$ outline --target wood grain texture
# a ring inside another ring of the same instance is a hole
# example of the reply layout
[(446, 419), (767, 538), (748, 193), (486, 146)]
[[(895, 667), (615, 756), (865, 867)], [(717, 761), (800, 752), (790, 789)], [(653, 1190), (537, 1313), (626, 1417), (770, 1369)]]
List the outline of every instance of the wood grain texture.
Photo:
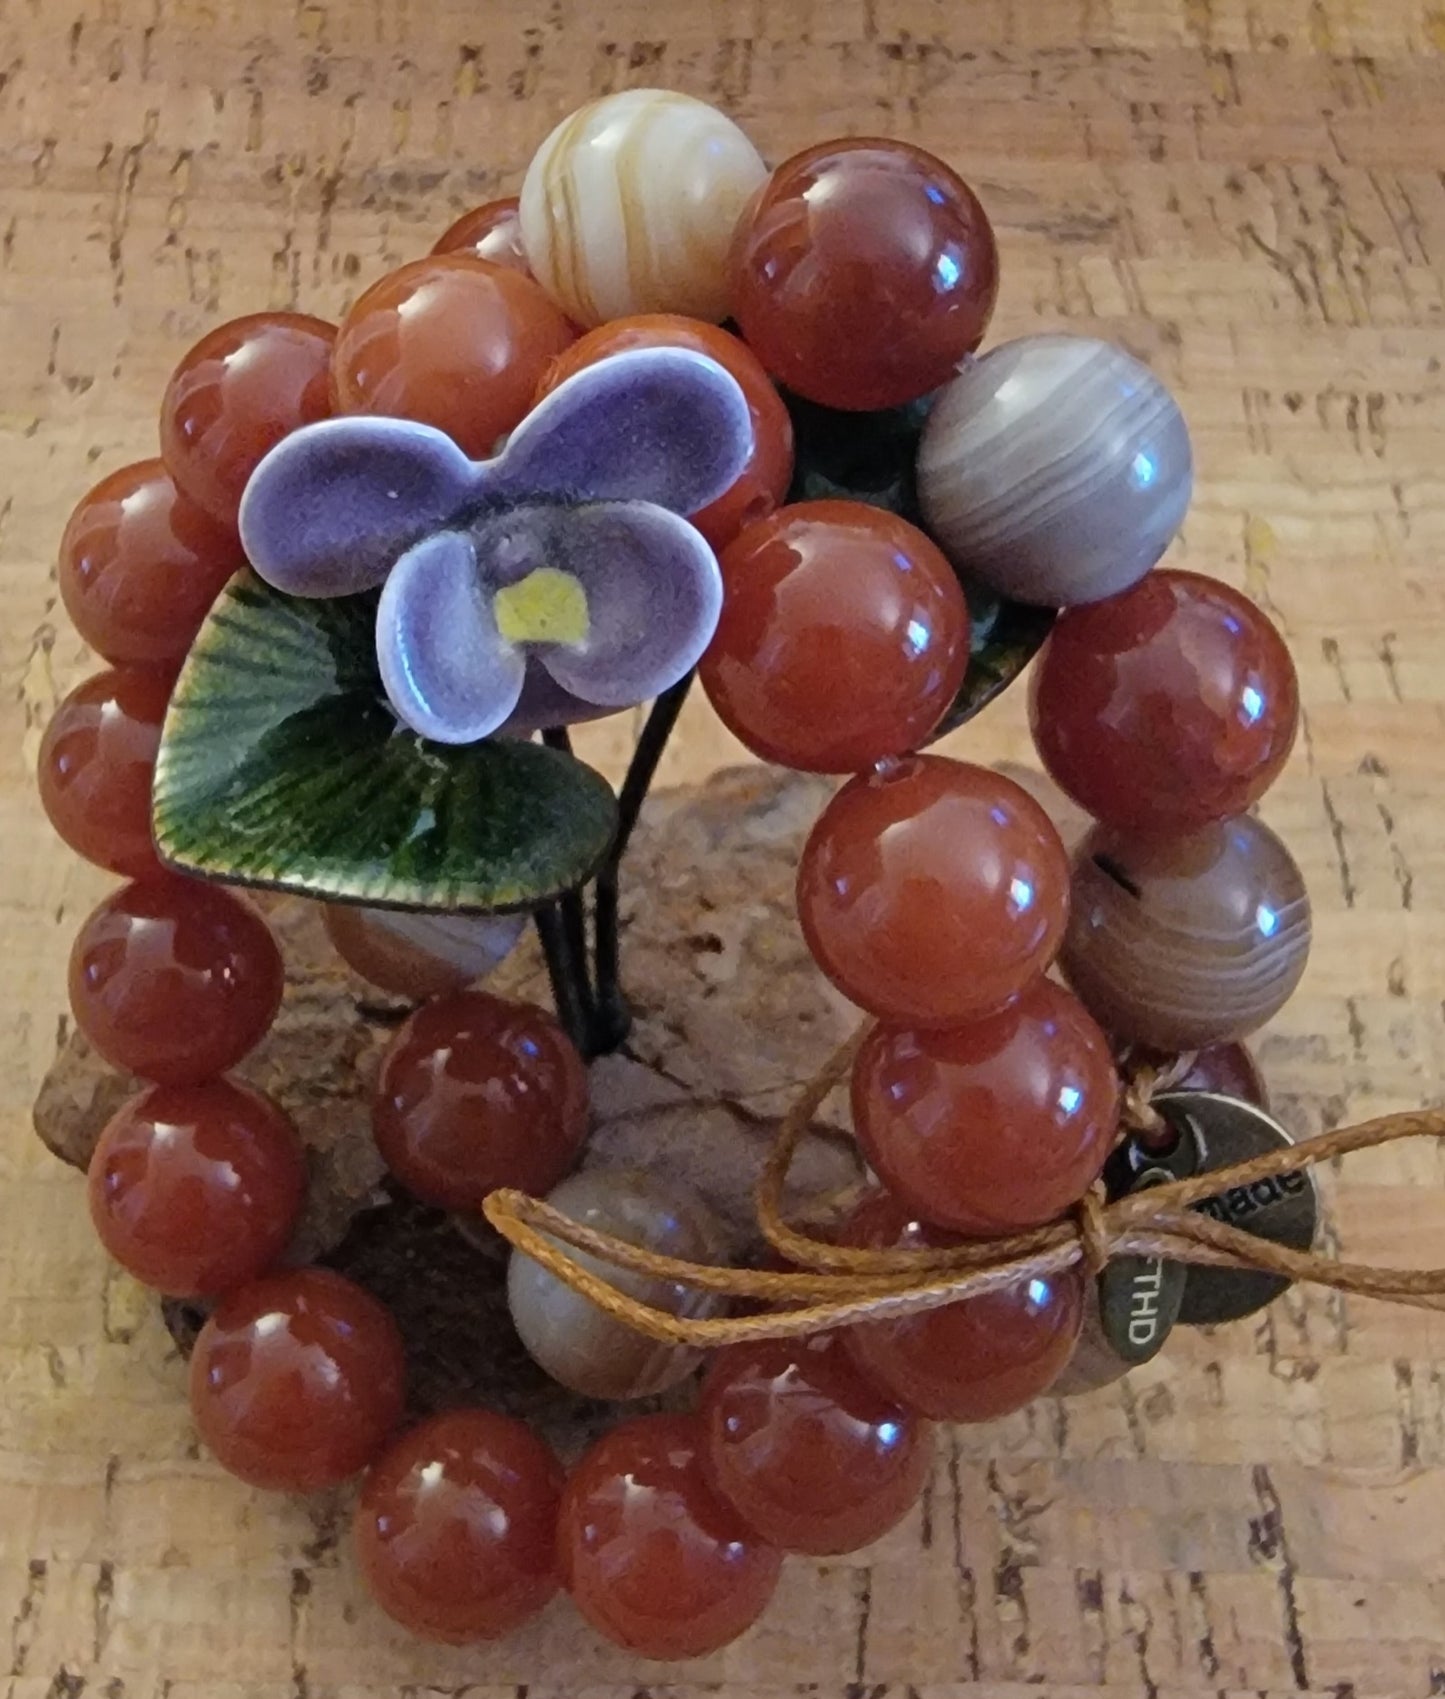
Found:
[[(88, 662), (57, 608), (52, 561), (67, 509), (97, 475), (154, 451), (154, 407), (179, 352), (216, 319), (271, 305), (334, 315), (383, 269), (422, 252), (460, 209), (517, 185), (532, 147), (587, 94), (657, 82), (721, 101), (772, 158), (838, 130), (891, 132), (941, 152), (975, 184), (1000, 229), (1004, 284), (994, 338), (1059, 326), (1117, 338), (1154, 365), (1182, 398), (1197, 450), (1196, 502), (1170, 558), (1244, 584), (1283, 625), (1302, 673), (1306, 735), (1266, 810), (1305, 868), (1317, 910), (1309, 976), (1262, 1046), (1274, 1096), (1300, 1131), (1445, 1096), (1445, 475), (1444, 10), (1421, 0), (612, 0), (0, 0), (0, 832), (6, 970), (0, 985), (0, 1671), (5, 1699), (379, 1699), (381, 1695), (617, 1699), (634, 1694), (992, 1697), (1445, 1692), (1445, 1319), (1330, 1296), (1296, 1293), (1255, 1323), (1186, 1338), (1121, 1386), (952, 1437), (919, 1512), (871, 1553), (819, 1567), (792, 1564), (764, 1626), (721, 1657), (667, 1672), (599, 1647), (563, 1606), (498, 1649), (433, 1652), (390, 1631), (362, 1601), (337, 1505), (252, 1495), (198, 1456), (163, 1330), (132, 1287), (108, 1272), (84, 1220), (80, 1181), (29, 1137), (28, 1105), (55, 1043), (68, 936), (102, 884), (53, 843), (33, 801), (32, 768), (43, 722)], [(1357, 1158), (1329, 1181), (1331, 1235), (1361, 1258), (1437, 1260), (1445, 1221), (1445, 1155), (1414, 1144)], [(697, 703), (664, 772), (676, 780), (739, 755)], [(1020, 704), (1012, 697), (956, 740), (981, 759), (1026, 756)], [(615, 766), (630, 728), (617, 721), (588, 733), (589, 749)]]

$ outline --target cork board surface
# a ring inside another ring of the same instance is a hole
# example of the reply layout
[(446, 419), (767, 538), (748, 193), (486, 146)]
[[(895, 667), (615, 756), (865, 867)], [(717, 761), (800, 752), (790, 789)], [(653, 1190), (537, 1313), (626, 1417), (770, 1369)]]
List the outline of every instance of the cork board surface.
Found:
[[(1152, 362), (1183, 399), (1198, 451), (1198, 497), (1174, 558), (1245, 585), (1283, 626), (1303, 676), (1306, 733), (1267, 810), (1305, 867), (1316, 903), (1316, 950), (1306, 984), (1261, 1044), (1277, 1099), (1298, 1131), (1441, 1098), (1445, 1071), (1445, 381), (1445, 11), (1429, 0), (556, 0), (0, 0), (0, 1151), (0, 1671), (5, 1699), (372, 1699), (380, 1695), (605, 1699), (634, 1694), (886, 1696), (1445, 1692), (1445, 1320), (1424, 1313), (1297, 1292), (1256, 1322), (1184, 1338), (1123, 1387), (953, 1435), (919, 1511), (887, 1541), (852, 1560), (790, 1566), (765, 1624), (719, 1657), (664, 1670), (598, 1645), (562, 1604), (504, 1646), (461, 1653), (424, 1648), (390, 1629), (362, 1599), (334, 1502), (265, 1498), (227, 1480), (195, 1450), (176, 1359), (137, 1289), (108, 1271), (85, 1223), (81, 1183), (30, 1138), (28, 1108), (57, 1040), (67, 939), (103, 882), (55, 846), (32, 798), (33, 759), (46, 716), (89, 664), (58, 610), (51, 562), (67, 509), (102, 471), (153, 452), (154, 407), (173, 361), (212, 322), (269, 305), (336, 315), (379, 272), (422, 251), (460, 209), (511, 188), (549, 125), (589, 94), (661, 82), (723, 103), (773, 157), (840, 130), (891, 132), (944, 153), (977, 185), (1001, 233), (1004, 284), (996, 336), (1061, 325), (1117, 337)], [(1437, 1260), (1445, 1228), (1445, 1158), (1415, 1145), (1353, 1159), (1328, 1181), (1331, 1236), (1362, 1258)], [(664, 776), (683, 781), (739, 756), (702, 705), (693, 704)], [(1020, 704), (1011, 698), (955, 742), (972, 759), (1028, 759)], [(630, 728), (617, 721), (591, 734), (588, 750), (615, 769)]]

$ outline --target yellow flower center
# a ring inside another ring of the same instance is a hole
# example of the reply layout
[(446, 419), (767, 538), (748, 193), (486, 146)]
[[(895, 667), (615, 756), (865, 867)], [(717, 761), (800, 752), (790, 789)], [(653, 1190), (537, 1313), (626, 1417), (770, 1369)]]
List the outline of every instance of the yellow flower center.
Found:
[(590, 631), (589, 609), (583, 585), (572, 575), (552, 567), (541, 567), (514, 584), (497, 591), (492, 602), (499, 633), (510, 643), (528, 642), (579, 645), (585, 641)]

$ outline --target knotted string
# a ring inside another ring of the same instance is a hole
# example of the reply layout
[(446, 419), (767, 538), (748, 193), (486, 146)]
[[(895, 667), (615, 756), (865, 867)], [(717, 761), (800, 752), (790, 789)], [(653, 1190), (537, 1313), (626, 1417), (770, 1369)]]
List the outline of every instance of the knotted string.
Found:
[[(797, 1230), (783, 1216), (782, 1197), (794, 1154), (828, 1093), (846, 1076), (867, 1033), (866, 1025), (830, 1057), (785, 1114), (755, 1189), (756, 1215), (764, 1239), (792, 1266), (785, 1271), (718, 1267), (664, 1256), (584, 1226), (543, 1202), (511, 1188), (493, 1192), (484, 1204), (486, 1218), (511, 1244), (619, 1321), (664, 1344), (706, 1348), (750, 1340), (803, 1337), (850, 1324), (900, 1318), (1081, 1265), (1095, 1274), (1115, 1256), (1136, 1255), (1227, 1269), (1265, 1272), (1338, 1290), (1430, 1309), (1445, 1309), (1445, 1268), (1402, 1270), (1345, 1262), (1263, 1239), (1190, 1208), (1205, 1198), (1398, 1140), (1445, 1135), (1445, 1111), (1423, 1109), (1397, 1113), (1318, 1135), (1211, 1172), (1143, 1189), (1108, 1203), (1095, 1187), (1064, 1220), (1024, 1233), (944, 1248), (875, 1250), (836, 1245)], [(572, 1252), (615, 1268), (766, 1307), (736, 1316), (682, 1317), (623, 1292)], [(1175, 1067), (1126, 1089), (1125, 1124), (1147, 1132), (1161, 1123), (1148, 1098), (1182, 1075)]]

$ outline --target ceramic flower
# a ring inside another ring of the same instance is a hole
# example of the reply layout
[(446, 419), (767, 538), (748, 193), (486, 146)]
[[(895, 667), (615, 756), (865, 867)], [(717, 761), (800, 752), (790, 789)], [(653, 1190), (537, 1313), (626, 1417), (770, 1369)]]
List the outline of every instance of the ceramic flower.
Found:
[(347, 417), (307, 426), (288, 436), (261, 462), (245, 490), (240, 519), (243, 545), (256, 572), (279, 591), (302, 597), (340, 597), (383, 586), (376, 619), (381, 679), (398, 717), (425, 738), (467, 744), (503, 729), (521, 732), (598, 716), (649, 699), (682, 678), (705, 650), (719, 618), (722, 590), (716, 556), (684, 516), (709, 504), (737, 478), (751, 450), (752, 426), (743, 390), (719, 364), (687, 350), (648, 349), (618, 354), (576, 374), (541, 402), (490, 461), (472, 462), (444, 433), (426, 425), (389, 418)]

